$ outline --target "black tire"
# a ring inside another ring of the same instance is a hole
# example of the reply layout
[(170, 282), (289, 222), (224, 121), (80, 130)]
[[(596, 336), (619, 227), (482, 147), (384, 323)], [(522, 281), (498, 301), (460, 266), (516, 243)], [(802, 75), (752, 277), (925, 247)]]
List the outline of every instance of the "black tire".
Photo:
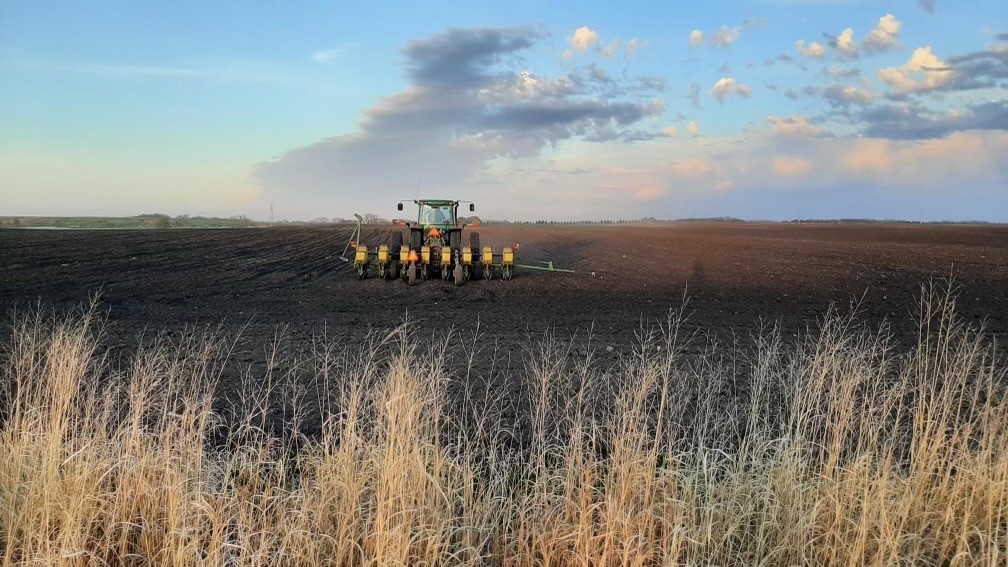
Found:
[(419, 254), (423, 245), (423, 234), (422, 230), (418, 229), (412, 229), (411, 232), (411, 240), (410, 245), (412, 250), (418, 254)]
[(430, 261), (429, 265), (431, 270), (439, 269), (440, 265), (440, 261), (441, 247), (436, 245), (430, 246)]
[(407, 270), (407, 280), (409, 285), (412, 286), (417, 284), (417, 268), (416, 264), (411, 263)]
[(390, 261), (388, 278), (394, 280), (399, 277), (399, 257), (401, 246), (402, 246), (403, 236), (401, 232), (395, 231), (392, 235), (389, 246)]
[(482, 267), (481, 258), (482, 250), (480, 246), (480, 237), (478, 232), (472, 231), (469, 234), (469, 241), (473, 256), (472, 262), (471, 279), (476, 280), (481, 279), (482, 275)]
[(460, 231), (454, 231), (449, 234), (449, 245), (451, 249), (454, 256), (460, 253), (462, 239), (462, 235)]

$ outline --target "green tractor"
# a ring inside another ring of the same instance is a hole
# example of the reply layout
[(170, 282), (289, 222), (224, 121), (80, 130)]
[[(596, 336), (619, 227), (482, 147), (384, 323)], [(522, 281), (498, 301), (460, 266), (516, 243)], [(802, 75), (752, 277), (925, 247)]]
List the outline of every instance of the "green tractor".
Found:
[[(413, 200), (418, 207), (418, 214), (416, 223), (408, 222), (409, 234), (408, 250), (402, 243), (403, 233), (394, 232), (389, 247), (390, 251), (399, 251), (402, 276), (412, 285), (418, 279), (425, 280), (438, 273), (445, 280), (453, 279), (457, 286), (479, 273), (479, 261), (480, 241), (478, 232), (468, 231), (468, 247), (463, 246), (463, 225), (458, 222), (458, 207), (463, 201), (431, 199)], [(404, 202), (399, 202), (397, 207), (401, 212), (404, 208)], [(469, 212), (476, 210), (474, 204), (469, 202)]]
[[(351, 240), (356, 245), (355, 264), (358, 278), (365, 279), (370, 266), (377, 265), (379, 277), (383, 279), (403, 279), (414, 286), (418, 281), (440, 276), (444, 280), (454, 280), (455, 286), (471, 279), (493, 279), (495, 266), (500, 268), (503, 279), (510, 280), (513, 273), (514, 255), (511, 247), (504, 248), (499, 255), (495, 255), (491, 247), (481, 247), (479, 232), (467, 231), (468, 243), (463, 243), (463, 230), (466, 226), (458, 222), (458, 208), (461, 203), (468, 203), (470, 212), (475, 210), (474, 203), (467, 201), (432, 199), (420, 199), (411, 201), (418, 206), (417, 221), (404, 223), (409, 230), (408, 237), (403, 231), (393, 230), (389, 243), (381, 245), (373, 252)], [(405, 200), (398, 203), (398, 210), (403, 211)], [(360, 236), (360, 216), (355, 236)]]

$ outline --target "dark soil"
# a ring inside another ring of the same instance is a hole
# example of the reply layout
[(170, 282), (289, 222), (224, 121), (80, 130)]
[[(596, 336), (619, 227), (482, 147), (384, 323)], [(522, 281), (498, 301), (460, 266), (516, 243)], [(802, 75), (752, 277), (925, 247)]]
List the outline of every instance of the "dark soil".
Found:
[[(845, 309), (853, 301), (859, 302), (861, 319), (874, 327), (887, 320), (897, 341), (909, 346), (917, 337), (914, 315), (921, 286), (934, 278), (953, 278), (959, 290), (959, 314), (1001, 338), (1008, 333), (1008, 226), (959, 226), (818, 224), (684, 223), (675, 225), (582, 227), (546, 226), (481, 226), (482, 245), (502, 246), (519, 242), (518, 262), (529, 265), (551, 260), (559, 267), (577, 270), (576, 275), (520, 270), (512, 281), (472, 281), (459, 288), (438, 278), (411, 288), (402, 281), (357, 280), (351, 266), (338, 259), (352, 233), (350, 226), (206, 230), (0, 230), (0, 307), (6, 314), (38, 303), (61, 311), (82, 305), (97, 291), (109, 315), (104, 341), (113, 353), (130, 354), (141, 334), (177, 333), (194, 326), (222, 325), (226, 334), (241, 335), (231, 360), (247, 368), (261, 362), (279, 327), (285, 328), (290, 347), (303, 352), (319, 334), (349, 346), (372, 332), (397, 326), (407, 314), (418, 341), (429, 342), (433, 331), (452, 329), (470, 337), (478, 322), (483, 344), (493, 347), (512, 367), (500, 375), (521, 371), (522, 346), (549, 330), (561, 337), (586, 337), (589, 331), (602, 365), (631, 350), (640, 325), (659, 323), (688, 296), (688, 330), (705, 330), (721, 341), (746, 340), (766, 322), (779, 322), (789, 337), (801, 333), (823, 316), (832, 302)], [(389, 239), (389, 228), (365, 230), (365, 243), (374, 246)]]

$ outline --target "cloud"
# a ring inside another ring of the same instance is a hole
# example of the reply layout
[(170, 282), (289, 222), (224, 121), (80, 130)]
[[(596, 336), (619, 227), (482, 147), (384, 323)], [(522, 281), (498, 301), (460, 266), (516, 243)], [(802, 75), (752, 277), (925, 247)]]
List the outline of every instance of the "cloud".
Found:
[(806, 46), (804, 40), (798, 40), (795, 45), (800, 54), (806, 57), (815, 58), (819, 58), (823, 57), (825, 50), (822, 44), (813, 41)]
[(700, 103), (701, 91), (700, 85), (696, 83), (692, 83), (687, 97), (690, 99), (691, 103), (694, 107), (699, 107)]
[[(511, 184), (518, 195), (509, 192), (504, 202), (521, 203), (513, 208), (515, 215), (522, 215), (531, 206), (541, 215), (545, 209), (564, 215), (563, 203), (585, 203), (579, 214), (613, 215), (618, 210), (625, 216), (647, 216), (649, 209), (674, 216), (709, 216), (724, 214), (750, 218), (777, 218), (796, 215), (788, 207), (799, 201), (820, 203), (820, 216), (916, 217), (921, 207), (928, 211), (929, 218), (980, 218), (1003, 221), (1007, 203), (1003, 188), (1008, 175), (1008, 132), (971, 130), (929, 140), (904, 140), (846, 136), (790, 137), (777, 135), (768, 123), (766, 128), (749, 130), (746, 144), (732, 144), (730, 140), (707, 135), (702, 142), (683, 136), (627, 146), (590, 145), (589, 153), (551, 155), (550, 168), (559, 169), (561, 173)], [(503, 184), (516, 176), (508, 171), (500, 176)]]
[(618, 48), (620, 47), (621, 43), (619, 39), (615, 39), (608, 45), (600, 49), (600, 54), (607, 58), (611, 58), (615, 56)]
[(875, 53), (887, 51), (899, 47), (898, 35), (902, 25), (892, 14), (888, 14), (880, 18), (876, 28), (872, 30), (861, 44), (861, 49), (867, 53)]
[(968, 106), (962, 109), (954, 109), (946, 111), (934, 111), (915, 102), (902, 102), (871, 107), (860, 112), (855, 116), (863, 126), (862, 131), (863, 135), (879, 138), (911, 140), (942, 138), (961, 131), (1000, 130), (1008, 131), (1008, 102), (1000, 101), (992, 101)]
[(836, 65), (831, 65), (831, 66), (823, 69), (823, 74), (835, 78), (851, 78), (861, 76), (861, 70), (858, 68), (842, 68)]
[(952, 80), (952, 71), (946, 67), (945, 63), (934, 55), (930, 46), (916, 48), (907, 63), (899, 67), (883, 68), (877, 72), (877, 77), (897, 93), (903, 94), (938, 89)]
[(771, 115), (767, 117), (767, 122), (770, 124), (772, 133), (777, 137), (788, 138), (820, 138), (829, 136), (829, 133), (821, 126), (814, 124), (809, 121), (807, 116), (800, 114), (780, 117)]
[(854, 57), (857, 55), (857, 49), (854, 40), (854, 33), (852, 28), (846, 28), (837, 36), (832, 44), (843, 56)]
[(605, 46), (597, 49), (596, 51), (599, 55), (610, 59), (616, 57), (622, 48), (625, 60), (631, 59), (637, 50), (644, 45), (645, 42), (636, 37), (625, 42), (619, 39), (615, 39)]
[(646, 44), (644, 40), (634, 37), (629, 40), (613, 39), (607, 44), (602, 44), (600, 35), (589, 27), (583, 26), (576, 30), (568, 39), (569, 48), (562, 53), (562, 58), (567, 59), (575, 55), (592, 50), (594, 54), (609, 59), (617, 57), (622, 49), (624, 59), (628, 61), (633, 57), (637, 50)]
[(947, 61), (947, 66), (943, 70), (948, 70), (951, 74), (951, 79), (935, 88), (949, 90), (962, 90), (997, 87), (1008, 88), (1008, 49), (991, 48), (987, 50), (979, 51), (951, 57)]
[(634, 37), (626, 42), (625, 51), (625, 57), (628, 59), (632, 57), (640, 47), (644, 45), (643, 41), (636, 37)]
[(315, 52), (312, 57), (313, 60), (319, 63), (327, 63), (335, 60), (342, 56), (343, 50), (339, 48), (330, 48)]
[(761, 25), (767, 22), (765, 18), (758, 17), (744, 19), (739, 25), (734, 26), (722, 25), (720, 29), (714, 32), (707, 34), (699, 29), (694, 29), (690, 34), (690, 46), (698, 46), (706, 38), (712, 47), (728, 47), (735, 43), (739, 38), (743, 29), (749, 27)]
[(691, 159), (676, 162), (670, 165), (670, 169), (680, 175), (686, 177), (702, 177), (711, 174), (715, 168), (713, 163), (705, 159)]
[(847, 107), (851, 105), (866, 106), (875, 101), (877, 97), (868, 90), (854, 86), (846, 85), (830, 85), (825, 87), (814, 87), (808, 90), (809, 94), (819, 95), (830, 104), (835, 107)]
[(719, 31), (710, 36), (710, 42), (712, 46), (719, 47), (727, 47), (733, 44), (738, 38), (741, 32), (742, 26), (737, 26), (730, 28), (726, 25), (723, 25)]
[(588, 49), (599, 41), (599, 36), (595, 31), (585, 26), (582, 26), (575, 30), (575, 31), (570, 38), (569, 41), (573, 49), (580, 52)]
[(667, 126), (662, 129), (662, 134), (669, 137), (674, 136), (677, 134), (677, 128), (674, 126)]
[(773, 169), (780, 177), (789, 177), (805, 175), (813, 169), (813, 164), (810, 160), (794, 157), (781, 157), (773, 159), (772, 164)]
[(717, 81), (711, 91), (711, 93), (718, 101), (723, 103), (726, 98), (732, 94), (736, 94), (745, 98), (750, 97), (752, 93), (751, 89), (748, 85), (742, 84), (737, 84), (733, 78), (728, 77), (724, 77)]
[(829, 45), (838, 51), (842, 57), (855, 58), (863, 54), (868, 55), (885, 52), (899, 47), (899, 33), (903, 25), (893, 14), (886, 14), (880, 18), (877, 24), (859, 44), (855, 39), (853, 28), (846, 28), (836, 37), (826, 34)]
[(578, 53), (585, 52), (599, 42), (599, 34), (585, 25), (576, 29), (572, 35), (567, 39), (571, 49), (566, 50), (562, 55), (566, 58)]
[(938, 188), (947, 184), (962, 187), (963, 180), (967, 175), (978, 189), (987, 190), (1002, 186), (1008, 173), (1008, 164), (998, 156), (1008, 150), (1008, 132), (991, 132), (970, 131), (953, 133), (948, 136), (924, 141), (908, 141), (881, 139), (872, 139), (852, 141), (843, 153), (841, 165), (849, 175), (862, 179), (876, 179), (880, 186), (930, 187)]
[(694, 137), (699, 136), (699, 127), (695, 121), (690, 121), (687, 126), (687, 130), (690, 135)]
[(333, 187), (346, 202), (367, 204), (377, 190), (390, 196), (422, 178), (428, 186), (447, 187), (462, 182), (496, 158), (535, 157), (542, 149), (572, 139), (607, 141), (645, 139), (656, 136), (633, 129), (636, 123), (664, 112), (664, 103), (655, 97), (645, 102), (608, 95), (608, 90), (635, 90), (640, 97), (651, 83), (625, 78), (607, 87), (592, 79), (591, 66), (557, 77), (541, 76), (527, 70), (508, 70), (520, 61), (520, 54), (534, 45), (543, 35), (532, 27), (452, 29), (421, 40), (412, 41), (403, 49), (409, 86), (366, 110), (357, 130), (287, 152), (256, 167), (256, 177), (264, 190), (297, 196), (332, 194)]
[(921, 8), (930, 13), (935, 13), (935, 0), (918, 0), (918, 4)]

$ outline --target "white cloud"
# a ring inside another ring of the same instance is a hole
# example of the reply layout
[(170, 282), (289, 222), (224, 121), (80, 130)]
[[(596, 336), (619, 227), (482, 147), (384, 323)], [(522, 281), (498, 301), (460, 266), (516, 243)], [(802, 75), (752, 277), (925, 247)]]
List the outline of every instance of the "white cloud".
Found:
[(319, 63), (327, 63), (335, 60), (341, 57), (343, 53), (343, 50), (339, 48), (330, 48), (315, 52), (312, 57), (313, 60)]
[(691, 46), (696, 46), (703, 42), (704, 36), (704, 32), (698, 29), (694, 29), (690, 34), (689, 42)]
[(825, 50), (822, 44), (813, 41), (806, 46), (804, 40), (798, 40), (795, 45), (800, 54), (806, 57), (819, 58), (823, 57)]
[(711, 45), (715, 46), (728, 47), (738, 39), (741, 31), (741, 26), (730, 28), (726, 25), (723, 25), (719, 31), (712, 35), (710, 39)]
[(823, 89), (823, 96), (828, 100), (833, 101), (839, 104), (855, 104), (865, 106), (869, 104), (875, 100), (875, 96), (867, 90), (854, 86), (834, 85)]
[(620, 39), (615, 39), (606, 46), (602, 48), (600, 52), (604, 57), (611, 58), (615, 56), (617, 51), (621, 44)]
[(668, 136), (675, 136), (677, 133), (677, 128), (674, 126), (665, 126), (662, 131), (663, 135)]
[(859, 43), (855, 41), (853, 28), (845, 28), (833, 41), (832, 46), (843, 56), (853, 58), (863, 53), (870, 54), (888, 51), (899, 47), (899, 33), (903, 25), (893, 14), (886, 14), (880, 18), (875, 28), (870, 31), (865, 39)]
[(837, 36), (835, 44), (836, 49), (846, 56), (854, 56), (858, 52), (853, 38), (854, 32), (850, 27), (844, 30)]
[(799, 114), (780, 117), (771, 115), (767, 117), (767, 121), (771, 126), (772, 132), (777, 136), (782, 137), (815, 138), (824, 137), (827, 133), (823, 127), (810, 123), (806, 115)]
[(576, 53), (580, 53), (586, 51), (599, 42), (599, 34), (585, 25), (576, 29), (568, 41), (571, 48), (563, 53), (564, 57), (569, 57)]
[[(506, 103), (552, 97), (562, 97), (579, 93), (579, 87), (567, 76), (552, 78), (539, 76), (526, 70), (515, 74), (511, 80), (501, 79), (478, 90), (478, 97), (480, 101), (493, 104)], [(595, 70), (604, 73), (604, 71), (596, 68)]]
[(641, 40), (636, 37), (634, 37), (626, 43), (626, 57), (629, 58), (633, 56), (637, 49), (638, 49), (644, 44)]
[(877, 77), (884, 82), (893, 90), (898, 93), (920, 92), (935, 89), (949, 82), (953, 77), (953, 73), (940, 58), (934, 55), (930, 46), (926, 46), (915, 50), (907, 63), (899, 67), (884, 68), (877, 72)]
[(737, 94), (740, 96), (748, 98), (752, 93), (751, 88), (747, 85), (738, 83), (732, 78), (728, 77), (724, 77), (717, 81), (711, 91), (712, 95), (720, 102), (732, 94)]
[(869, 53), (885, 51), (898, 47), (899, 43), (898, 36), (902, 24), (891, 14), (887, 14), (881, 17), (876, 28), (872, 30), (862, 43), (861, 48)]
[(687, 126), (688, 131), (691, 136), (695, 137), (699, 135), (699, 127), (695, 121), (690, 121)]

